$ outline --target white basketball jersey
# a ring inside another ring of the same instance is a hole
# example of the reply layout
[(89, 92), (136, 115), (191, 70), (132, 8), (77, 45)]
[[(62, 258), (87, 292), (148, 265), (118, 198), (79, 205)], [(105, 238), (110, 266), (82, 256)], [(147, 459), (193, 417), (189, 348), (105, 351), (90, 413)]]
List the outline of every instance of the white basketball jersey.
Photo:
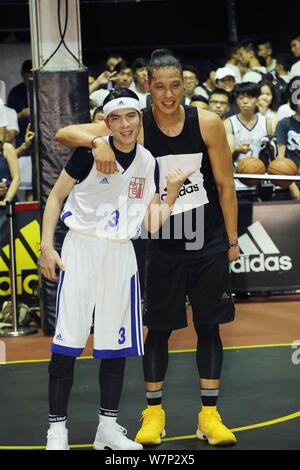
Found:
[(263, 115), (257, 114), (255, 123), (250, 130), (239, 118), (238, 115), (234, 115), (229, 118), (232, 127), (232, 131), (234, 136), (234, 146), (237, 147), (243, 143), (247, 143), (251, 146), (251, 150), (246, 154), (240, 154), (238, 158), (235, 162), (235, 167), (239, 161), (246, 157), (252, 156), (258, 158), (261, 147), (261, 139), (268, 135), (267, 119)]
[(76, 184), (68, 197), (61, 215), (63, 222), (73, 231), (89, 236), (105, 239), (123, 241), (133, 238), (139, 231), (147, 209), (155, 193), (156, 188), (154, 180), (155, 160), (151, 153), (137, 143), (135, 158), (125, 172), (117, 161), (119, 172), (111, 175), (106, 175), (97, 171), (95, 162), (89, 174), (82, 182)]

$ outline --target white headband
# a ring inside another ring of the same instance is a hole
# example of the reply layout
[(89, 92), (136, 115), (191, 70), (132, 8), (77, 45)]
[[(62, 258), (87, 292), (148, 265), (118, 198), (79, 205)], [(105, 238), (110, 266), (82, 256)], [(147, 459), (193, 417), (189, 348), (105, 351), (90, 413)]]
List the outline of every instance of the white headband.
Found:
[(108, 115), (112, 112), (119, 109), (128, 108), (132, 108), (138, 111), (139, 112), (141, 111), (140, 104), (139, 100), (129, 97), (122, 97), (110, 101), (103, 106), (104, 117), (107, 118)]

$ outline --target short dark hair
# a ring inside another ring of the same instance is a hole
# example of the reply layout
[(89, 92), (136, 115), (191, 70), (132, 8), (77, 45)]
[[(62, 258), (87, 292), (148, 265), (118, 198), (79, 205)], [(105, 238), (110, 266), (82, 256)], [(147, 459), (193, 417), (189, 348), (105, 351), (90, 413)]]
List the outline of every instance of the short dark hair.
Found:
[(31, 73), (32, 71), (32, 60), (28, 59), (29, 60), (25, 60), (22, 64), (21, 70), (21, 74), (26, 73)]
[(92, 116), (94, 120), (96, 114), (100, 112), (103, 112), (103, 106), (99, 106), (97, 107), (93, 110), (93, 114)]
[(192, 102), (198, 101), (203, 102), (207, 104), (208, 104), (208, 99), (201, 95), (193, 95), (190, 100)]
[(274, 57), (276, 61), (279, 65), (282, 65), (285, 71), (290, 71), (291, 68), (294, 62), (294, 59), (290, 54), (286, 53), (282, 53), (280, 54), (279, 54)]
[(185, 71), (189, 71), (195, 74), (195, 75), (198, 79), (198, 71), (195, 66), (188, 64), (183, 64), (182, 66), (182, 70)]
[(273, 49), (272, 43), (268, 40), (260, 40), (259, 42), (258, 40), (258, 45), (263, 45), (267, 47), (265, 48), (272, 49)]
[(148, 67), (148, 78), (150, 82), (152, 80), (153, 74), (154, 69), (165, 67), (173, 67), (177, 68), (180, 72), (182, 78), (182, 67), (180, 62), (173, 54), (170, 50), (166, 49), (158, 49), (153, 51), (151, 55)]
[(149, 60), (144, 57), (139, 57), (135, 59), (132, 65), (133, 71), (135, 72), (138, 68), (147, 67), (148, 67)]
[(293, 42), (291, 41), (296, 40), (300, 41), (300, 34), (294, 33), (295, 34), (291, 34), (289, 40), (289, 42)]
[(209, 101), (210, 101), (211, 96), (215, 94), (222, 95), (224, 95), (228, 97), (228, 101), (230, 102), (231, 96), (231, 94), (225, 90), (220, 88), (215, 88), (210, 94), (208, 102)]
[(242, 82), (244, 83), (239, 83), (236, 87), (236, 91), (235, 89), (236, 95), (237, 97), (242, 94), (246, 94), (249, 96), (258, 98), (260, 94), (260, 90), (256, 83), (250, 82)]
[(247, 41), (241, 43), (240, 47), (244, 48), (247, 52), (251, 51), (255, 54), (256, 58), (258, 56), (257, 52), (258, 50), (257, 45), (252, 41), (245, 42)]
[(114, 72), (115, 70), (118, 74), (119, 73), (123, 70), (127, 68), (131, 68), (133, 72), (133, 67), (131, 63), (129, 61), (125, 60), (122, 60), (116, 64), (114, 68)]
[(139, 100), (139, 99), (135, 92), (133, 90), (126, 88), (119, 88), (121, 89), (113, 90), (105, 97), (105, 98), (103, 102), (103, 106), (112, 100), (124, 97), (128, 97), (136, 99), (138, 102)]

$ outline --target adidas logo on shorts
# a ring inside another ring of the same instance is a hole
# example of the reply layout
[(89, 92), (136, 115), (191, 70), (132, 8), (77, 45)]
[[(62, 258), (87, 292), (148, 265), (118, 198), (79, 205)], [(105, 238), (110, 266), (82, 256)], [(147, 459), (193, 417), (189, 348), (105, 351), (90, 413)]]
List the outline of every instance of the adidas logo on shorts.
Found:
[(221, 297), (221, 300), (230, 299), (231, 297), (231, 295), (230, 295), (226, 292), (225, 291)]

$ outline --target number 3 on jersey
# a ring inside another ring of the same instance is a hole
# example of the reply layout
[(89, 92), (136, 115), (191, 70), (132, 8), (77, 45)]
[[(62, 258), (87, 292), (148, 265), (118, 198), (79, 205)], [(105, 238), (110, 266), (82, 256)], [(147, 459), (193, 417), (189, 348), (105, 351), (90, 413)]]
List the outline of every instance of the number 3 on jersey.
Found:
[(126, 340), (125, 333), (125, 329), (123, 326), (121, 329), (120, 327), (119, 333), (119, 337), (118, 342), (120, 345), (124, 344), (125, 340)]
[(119, 219), (119, 212), (118, 210), (114, 210), (111, 214), (111, 218), (108, 222), (108, 224), (110, 227), (114, 227), (117, 226)]

